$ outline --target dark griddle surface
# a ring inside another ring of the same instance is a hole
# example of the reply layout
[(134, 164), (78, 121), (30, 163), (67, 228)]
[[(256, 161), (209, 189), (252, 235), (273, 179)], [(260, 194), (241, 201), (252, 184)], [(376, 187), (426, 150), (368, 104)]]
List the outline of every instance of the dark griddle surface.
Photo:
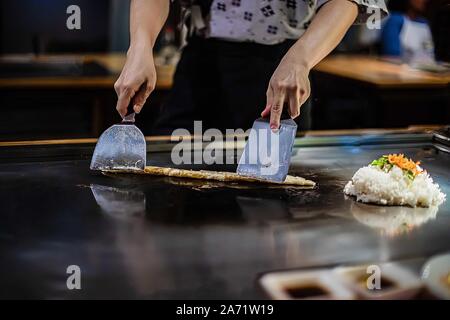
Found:
[[(343, 187), (357, 169), (385, 153), (402, 152), (422, 162), (446, 194), (450, 194), (450, 155), (438, 151), (429, 143), (393, 144), (370, 143), (360, 146), (338, 146), (298, 147), (293, 161), (292, 172), (319, 183), (315, 190), (299, 190), (294, 188), (270, 189), (254, 186), (247, 189), (224, 188), (216, 184), (204, 190), (198, 182), (159, 177), (122, 175), (111, 177), (91, 173), (88, 169), (89, 161), (77, 160), (27, 162), (20, 158), (0, 165), (0, 266), (0, 298), (258, 298), (263, 297), (256, 285), (257, 274), (277, 269), (331, 265), (345, 263), (386, 261), (426, 257), (450, 250), (450, 200), (440, 207), (435, 219), (426, 217), (427, 211), (419, 211), (426, 223), (411, 230), (389, 235), (363, 224), (365, 210), (387, 210), (381, 215), (392, 217), (403, 214), (398, 208), (366, 207), (357, 205), (342, 194)], [(82, 291), (69, 291), (66, 287), (66, 268), (70, 265), (79, 265), (82, 273)], [(169, 155), (165, 153), (148, 154), (151, 164), (168, 164)], [(407, 214), (414, 211), (405, 207)]]

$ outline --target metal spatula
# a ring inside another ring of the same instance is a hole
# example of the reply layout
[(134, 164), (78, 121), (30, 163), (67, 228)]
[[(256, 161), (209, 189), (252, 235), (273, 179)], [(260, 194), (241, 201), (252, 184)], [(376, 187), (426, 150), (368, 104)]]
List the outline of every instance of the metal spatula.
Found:
[(280, 128), (275, 134), (270, 128), (270, 123), (269, 119), (259, 118), (254, 123), (244, 150), (240, 159), (237, 171), (238, 174), (264, 180), (280, 183), (285, 181), (289, 168), (292, 150), (297, 130), (297, 124), (289, 117), (287, 120), (285, 115), (280, 123)]
[(90, 170), (144, 170), (146, 163), (146, 142), (143, 133), (134, 125), (135, 119), (135, 114), (133, 110), (133, 104), (130, 103), (127, 114), (121, 123), (112, 126), (102, 133), (98, 141), (94, 151), (90, 166)]

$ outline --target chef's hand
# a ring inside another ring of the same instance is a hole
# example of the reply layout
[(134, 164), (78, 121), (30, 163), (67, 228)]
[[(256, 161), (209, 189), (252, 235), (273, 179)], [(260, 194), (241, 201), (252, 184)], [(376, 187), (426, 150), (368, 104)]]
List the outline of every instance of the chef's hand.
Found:
[(310, 70), (301, 60), (294, 57), (292, 53), (288, 52), (284, 57), (275, 71), (270, 80), (266, 94), (267, 98), (266, 107), (260, 116), (267, 117), (270, 113), (270, 126), (272, 130), (277, 130), (280, 125), (280, 120), (284, 105), (286, 105), (289, 115), (294, 119), (300, 115), (300, 108), (310, 96), (310, 82), (308, 77)]
[(130, 48), (127, 54), (127, 57), (125, 65), (119, 77), (114, 86), (118, 99), (116, 109), (123, 118), (127, 113), (127, 109), (132, 98), (134, 112), (139, 113), (147, 99), (155, 87), (156, 81), (156, 73), (152, 51), (147, 48)]

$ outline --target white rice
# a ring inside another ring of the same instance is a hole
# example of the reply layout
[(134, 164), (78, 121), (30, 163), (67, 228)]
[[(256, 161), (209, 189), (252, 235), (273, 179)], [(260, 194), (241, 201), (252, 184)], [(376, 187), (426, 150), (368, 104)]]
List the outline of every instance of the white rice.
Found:
[(355, 196), (358, 201), (366, 203), (372, 203), (384, 205), (407, 205), (413, 207), (417, 206), (422, 207), (438, 206), (444, 202), (446, 197), (440, 190), (438, 184), (433, 183), (432, 178), (425, 172), (416, 176), (413, 181), (409, 180), (403, 173), (401, 169), (395, 166), (387, 173), (376, 166), (369, 165), (358, 170), (344, 188), (344, 193), (351, 196)]

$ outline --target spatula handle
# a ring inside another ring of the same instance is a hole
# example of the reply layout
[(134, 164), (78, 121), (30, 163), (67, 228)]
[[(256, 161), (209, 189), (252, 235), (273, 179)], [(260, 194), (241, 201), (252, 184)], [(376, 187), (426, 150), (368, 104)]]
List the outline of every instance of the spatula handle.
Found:
[(131, 98), (130, 101), (129, 106), (128, 104), (126, 116), (131, 115), (133, 113), (135, 113), (134, 108), (134, 98)]
[(125, 116), (122, 121), (122, 123), (134, 123), (135, 121), (134, 101), (134, 100), (135, 99), (130, 99), (130, 102), (127, 108), (127, 112)]
[(135, 112), (131, 112), (133, 113), (127, 113), (127, 114), (124, 118), (123, 117), (122, 124), (134, 124), (135, 120)]

